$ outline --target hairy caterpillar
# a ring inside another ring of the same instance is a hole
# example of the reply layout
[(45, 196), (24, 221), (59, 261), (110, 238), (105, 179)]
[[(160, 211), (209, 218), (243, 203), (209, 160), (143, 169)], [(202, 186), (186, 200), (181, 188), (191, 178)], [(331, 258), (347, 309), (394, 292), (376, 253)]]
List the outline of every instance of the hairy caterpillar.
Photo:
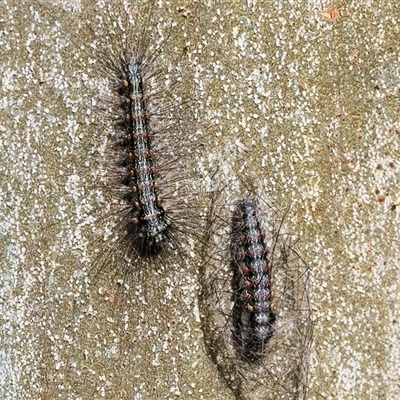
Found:
[[(169, 38), (160, 33), (159, 25), (166, 25), (169, 36), (173, 30), (173, 24), (161, 21), (149, 24), (148, 18), (155, 13), (156, 3), (151, 1), (139, 8), (125, 1), (117, 6), (103, 4), (102, 18), (95, 18), (90, 9), (81, 11), (87, 16), (87, 22), (83, 23), (82, 30), (90, 39), (89, 44), (78, 45), (79, 38), (73, 36), (66, 44), (66, 48), (72, 43), (78, 49), (73, 57), (89, 60), (84, 66), (86, 74), (94, 74), (85, 80), (90, 89), (86, 95), (91, 105), (87, 113), (90, 117), (87, 140), (91, 157), (97, 157), (99, 166), (95, 173), (95, 183), (90, 186), (99, 193), (99, 204), (94, 204), (90, 213), (92, 220), (85, 228), (91, 226), (94, 242), (103, 237), (105, 245), (93, 251), (98, 253), (96, 259), (89, 268), (93, 277), (109, 280), (110, 271), (120, 277), (135, 276), (149, 266), (156, 272), (161, 271), (179, 260), (186, 259), (193, 253), (193, 237), (198, 229), (197, 185), (195, 158), (198, 148), (195, 131), (198, 127), (192, 106), (193, 86), (187, 75), (186, 48), (169, 47)], [(93, 90), (91, 83), (97, 83)]]
[(276, 317), (272, 305), (273, 294), (272, 289), (272, 265), (267, 257), (269, 251), (264, 242), (264, 237), (257, 214), (255, 202), (251, 199), (243, 199), (237, 204), (232, 223), (231, 246), (231, 257), (234, 279), (233, 290), (236, 296), (233, 308), (233, 315), (235, 315), (236, 337), (243, 351), (243, 356), (256, 358), (260, 356), (268, 339), (273, 335), (274, 325)]
[(207, 351), (227, 385), (238, 399), (304, 399), (307, 392), (308, 355), (312, 337), (312, 325), (307, 289), (308, 269), (294, 245), (293, 236), (288, 233), (284, 223), (287, 215), (277, 216), (281, 213), (256, 194), (255, 189), (249, 189), (240, 201), (227, 201), (220, 192), (214, 200), (210, 219), (208, 252), (209, 258), (202, 268), (201, 279), (203, 291), (202, 295), (203, 329)]

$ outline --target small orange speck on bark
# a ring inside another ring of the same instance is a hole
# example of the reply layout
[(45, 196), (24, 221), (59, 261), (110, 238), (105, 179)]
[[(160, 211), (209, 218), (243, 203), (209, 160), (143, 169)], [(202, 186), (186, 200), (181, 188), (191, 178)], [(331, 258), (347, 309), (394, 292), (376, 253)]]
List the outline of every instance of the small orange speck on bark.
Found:
[(339, 20), (341, 16), (338, 8), (332, 6), (328, 6), (324, 11), (320, 12), (320, 17), (321, 15), (322, 19), (333, 24), (336, 24)]

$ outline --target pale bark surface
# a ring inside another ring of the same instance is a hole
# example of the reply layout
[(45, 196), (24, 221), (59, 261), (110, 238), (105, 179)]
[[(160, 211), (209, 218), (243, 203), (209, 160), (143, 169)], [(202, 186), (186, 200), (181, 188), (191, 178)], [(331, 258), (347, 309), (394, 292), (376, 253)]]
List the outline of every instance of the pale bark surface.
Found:
[[(195, 101), (191, 106), (200, 121), (197, 169), (192, 176), (201, 172), (205, 194), (218, 175), (225, 178), (214, 186), (232, 188), (237, 177), (257, 177), (265, 188), (265, 197), (282, 210), (290, 206), (286, 228), (300, 239), (297, 245), (310, 270), (309, 292), (314, 321), (313, 338), (308, 371), (308, 399), (396, 399), (400, 390), (400, 268), (398, 258), (400, 210), (399, 168), (400, 126), (400, 5), (395, 1), (341, 1), (336, 4), (341, 16), (322, 1), (180, 1), (161, 2), (151, 19), (177, 23), (172, 32), (160, 23), (161, 33), (184, 55)], [(80, 23), (90, 15), (93, 22), (103, 6), (77, 1), (67, 8), (61, 2), (0, 0), (0, 91), (0, 225), (1, 277), (0, 300), (0, 398), (5, 399), (170, 399), (235, 399), (206, 352), (201, 322), (199, 265), (205, 260), (197, 244), (188, 262), (171, 262), (156, 272), (146, 270), (140, 279), (133, 279), (125, 294), (113, 291), (112, 279), (90, 280), (87, 273), (100, 263), (112, 264), (111, 257), (97, 255), (96, 250), (107, 247), (95, 233), (99, 210), (109, 206), (97, 180), (107, 164), (93, 148), (91, 112), (93, 95), (105, 82), (97, 78), (94, 60), (78, 47), (90, 40)], [(273, 398), (265, 387), (265, 398)], [(288, 392), (286, 398), (300, 397)]]

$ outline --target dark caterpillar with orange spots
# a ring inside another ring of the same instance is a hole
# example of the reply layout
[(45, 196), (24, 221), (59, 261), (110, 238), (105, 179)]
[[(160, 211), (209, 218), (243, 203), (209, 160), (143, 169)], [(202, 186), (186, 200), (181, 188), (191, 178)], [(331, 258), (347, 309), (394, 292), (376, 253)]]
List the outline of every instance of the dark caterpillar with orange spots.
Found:
[(220, 190), (213, 199), (209, 227), (209, 240), (207, 246), (210, 256), (200, 271), (202, 325), (207, 352), (227, 385), (233, 391), (235, 398), (250, 400), (286, 398), (307, 398), (304, 394), (308, 391), (307, 374), (309, 352), (312, 341), (312, 330), (311, 311), (308, 296), (308, 267), (296, 246), (297, 238), (291, 234), (287, 226), (292, 210), (283, 212), (266, 200), (264, 185), (255, 179), (232, 200)]
[(235, 330), (235, 337), (242, 350), (243, 355), (248, 359), (257, 358), (262, 354), (265, 344), (274, 332), (274, 323), (276, 319), (272, 304), (273, 295), (272, 288), (272, 265), (268, 258), (269, 251), (265, 243), (264, 236), (257, 215), (255, 202), (249, 198), (239, 201), (233, 217), (233, 222), (231, 246), (231, 259), (233, 270), (233, 286), (235, 297), (233, 315)]
[(130, 57), (124, 54), (119, 58), (120, 70), (119, 78), (120, 86), (118, 91), (121, 97), (121, 122), (119, 123), (123, 136), (120, 144), (125, 150), (125, 158), (121, 165), (127, 170), (122, 182), (129, 190), (125, 197), (131, 208), (128, 214), (127, 234), (134, 249), (142, 256), (150, 256), (158, 254), (163, 248), (170, 235), (171, 227), (166, 215), (165, 210), (161, 202), (158, 183), (155, 157), (152, 147), (154, 132), (152, 128), (146, 98), (147, 94), (145, 89), (146, 71), (146, 60), (143, 54), (139, 53)]
[[(132, 278), (138, 283), (137, 277), (150, 286), (141, 274), (146, 270), (161, 272), (178, 267), (194, 256), (195, 238), (200, 236), (199, 184), (197, 174), (198, 153), (202, 151), (198, 139), (199, 126), (195, 109), (196, 96), (195, 83), (189, 76), (191, 66), (185, 39), (176, 34), (178, 27), (173, 19), (154, 18), (161, 5), (152, 0), (139, 3), (131, 2), (124, 4), (105, 3), (95, 8), (76, 9), (81, 22), (78, 31), (66, 34), (65, 49), (72, 52), (74, 63), (73, 77), (81, 75), (85, 91), (76, 108), (80, 110), (86, 107), (82, 120), (77, 121), (85, 151), (84, 165), (90, 165), (92, 180), (85, 185), (86, 194), (96, 193), (94, 202), (90, 203), (89, 220), (85, 225), (87, 232), (89, 277), (93, 282), (101, 280), (105, 284), (117, 282), (118, 287)], [(68, 10), (60, 12), (54, 20), (56, 24), (64, 23), (71, 27), (75, 13)], [(181, 20), (179, 14), (174, 17)]]

